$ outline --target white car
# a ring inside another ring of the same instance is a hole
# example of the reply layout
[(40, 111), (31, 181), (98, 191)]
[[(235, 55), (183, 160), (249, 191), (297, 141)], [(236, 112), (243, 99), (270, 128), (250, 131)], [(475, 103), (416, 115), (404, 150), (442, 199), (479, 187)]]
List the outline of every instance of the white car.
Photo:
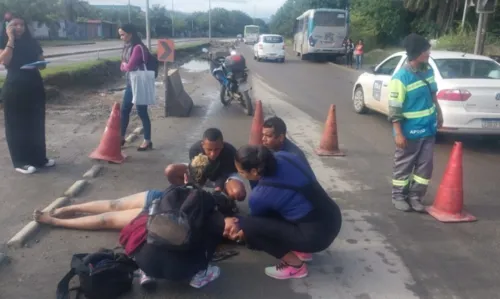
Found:
[[(443, 113), (443, 126), (440, 130), (441, 133), (474, 134), (485, 135), (500, 135), (500, 64), (489, 57), (458, 52), (442, 51), (432, 51), (429, 63), (433, 70), (438, 88), (437, 98)], [(361, 114), (365, 113), (369, 110), (373, 110), (388, 116), (388, 101), (389, 95), (388, 86), (392, 76), (407, 62), (406, 52), (398, 52), (388, 57), (370, 71), (360, 75), (353, 88), (352, 98), (355, 111)]]
[(264, 34), (259, 36), (258, 42), (254, 46), (254, 59), (259, 61), (264, 60), (274, 60), (283, 63), (285, 62), (285, 41), (282, 35)]

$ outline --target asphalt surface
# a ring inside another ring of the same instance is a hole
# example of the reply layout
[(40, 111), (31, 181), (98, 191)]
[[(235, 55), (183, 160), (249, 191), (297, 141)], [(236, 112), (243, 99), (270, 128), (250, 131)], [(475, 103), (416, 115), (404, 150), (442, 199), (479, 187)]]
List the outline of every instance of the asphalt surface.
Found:
[(293, 55), (288, 55), (286, 64), (253, 61), (251, 47), (241, 47), (240, 51), (245, 55), (250, 70), (275, 89), (284, 93), (283, 97), (288, 102), (318, 121), (324, 122), (330, 104), (336, 104), (339, 140), (341, 149), (346, 151), (348, 157), (341, 159), (322, 159), (332, 167), (342, 172), (343, 180), (352, 181), (344, 192), (335, 191), (338, 197), (345, 199), (346, 206), (372, 213), (368, 218), (396, 249), (411, 273), (416, 283), (410, 287), (421, 298), (500, 298), (499, 275), (499, 260), (495, 258), (499, 253), (499, 216), (500, 211), (498, 177), (500, 162), (500, 147), (498, 143), (491, 144), (479, 139), (454, 136), (447, 137), (437, 145), (435, 153), (435, 171), (427, 198), (428, 203), (432, 202), (446, 165), (454, 140), (462, 141), (464, 145), (464, 192), (466, 209), (479, 219), (477, 223), (442, 224), (426, 215), (406, 214), (395, 211), (390, 204), (392, 156), (394, 145), (391, 134), (391, 127), (386, 117), (372, 113), (365, 115), (357, 115), (352, 108), (352, 87), (359, 74), (355, 71), (327, 63), (301, 61)]
[[(473, 139), (464, 139), (465, 199), (467, 210), (479, 218), (478, 223), (442, 224), (426, 215), (404, 214), (394, 210), (390, 202), (390, 180), (394, 147), (389, 124), (384, 117), (376, 114), (358, 115), (352, 109), (351, 90), (358, 73), (325, 63), (302, 62), (290, 54), (285, 64), (254, 62), (249, 47), (243, 46), (239, 49), (246, 56), (252, 79), (253, 97), (263, 102), (266, 115), (277, 114), (287, 122), (290, 138), (304, 150), (320, 182), (343, 208), (344, 223), (340, 236), (326, 251), (314, 255), (314, 260), (309, 266), (310, 276), (306, 279), (291, 281), (275, 281), (263, 275), (263, 268), (275, 262), (270, 256), (240, 248), (240, 256), (221, 263), (222, 275), (217, 281), (201, 290), (194, 290), (184, 285), (165, 283), (154, 294), (145, 294), (137, 288), (127, 298), (249, 298), (333, 299), (486, 298), (500, 298), (498, 248), (498, 189), (496, 177), (499, 160), (499, 147), (485, 144)], [(196, 103), (191, 118), (163, 118), (161, 105), (152, 108), (154, 152), (137, 153), (133, 146), (125, 150), (130, 157), (123, 165), (107, 165), (101, 179), (91, 182), (90, 187), (76, 201), (115, 198), (153, 188), (164, 189), (163, 165), (186, 161), (188, 147), (199, 138), (205, 128), (215, 125), (223, 130), (226, 139), (238, 147), (247, 143), (251, 121), (236, 104), (224, 109), (218, 101), (218, 85), (198, 61), (182, 71), (184, 85)], [(11, 264), (0, 268), (0, 298), (52, 298), (57, 282), (67, 271), (72, 253), (94, 251), (101, 247), (113, 248), (119, 236), (112, 232), (83, 232), (58, 229), (44, 229), (25, 249), (5, 252), (13, 259)], [(1, 224), (10, 230), (26, 222), (33, 206), (42, 207), (63, 188), (60, 182), (85, 171), (90, 164), (85, 155), (93, 149), (99, 140), (99, 129), (93, 129), (91, 135), (82, 130), (57, 149), (63, 157), (55, 170), (28, 178), (8, 174), (8, 156), (2, 157), (3, 190), (8, 186), (13, 190), (5, 194), (4, 209), (14, 209), (0, 212), (1, 217), (10, 216)], [(336, 104), (341, 149), (347, 152), (346, 158), (320, 158), (313, 153), (322, 135), (323, 124), (330, 104)], [(428, 198), (432, 202), (454, 140), (446, 140), (437, 146), (435, 172)], [(24, 215), (16, 221), (16, 213)]]

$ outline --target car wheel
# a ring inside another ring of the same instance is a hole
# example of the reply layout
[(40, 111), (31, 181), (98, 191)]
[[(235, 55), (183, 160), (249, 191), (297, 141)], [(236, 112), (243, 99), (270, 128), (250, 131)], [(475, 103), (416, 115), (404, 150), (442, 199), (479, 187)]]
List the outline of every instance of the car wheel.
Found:
[(355, 90), (353, 98), (353, 104), (355, 112), (357, 112), (359, 114), (364, 114), (368, 112), (368, 109), (365, 104), (364, 98), (364, 94), (363, 90), (361, 86), (358, 86)]
[(283, 58), (281, 59), (280, 60), (281, 63), (285, 63), (285, 58)]

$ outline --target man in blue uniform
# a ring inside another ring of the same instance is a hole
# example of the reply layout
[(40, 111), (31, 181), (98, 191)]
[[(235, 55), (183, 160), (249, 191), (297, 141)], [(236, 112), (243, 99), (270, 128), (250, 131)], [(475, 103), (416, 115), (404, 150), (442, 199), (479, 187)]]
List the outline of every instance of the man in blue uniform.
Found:
[(430, 44), (425, 38), (416, 34), (410, 34), (404, 41), (407, 54), (408, 62), (392, 78), (389, 88), (390, 95), (389, 102), (389, 118), (392, 122), (396, 147), (394, 158), (394, 164), (392, 186), (392, 201), (396, 209), (403, 211), (411, 211), (424, 212), (425, 208), (422, 204), (422, 199), (425, 194), (432, 175), (435, 138), (438, 129), (442, 124), (442, 114), (436, 96), (438, 88), (434, 78), (434, 73), (428, 62), (430, 55)]

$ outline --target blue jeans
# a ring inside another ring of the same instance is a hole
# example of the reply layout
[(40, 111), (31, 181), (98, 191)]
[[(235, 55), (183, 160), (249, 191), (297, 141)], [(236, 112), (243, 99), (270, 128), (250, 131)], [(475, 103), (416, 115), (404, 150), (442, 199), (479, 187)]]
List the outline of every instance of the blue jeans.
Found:
[[(132, 101), (133, 97), (132, 89), (130, 84), (127, 84), (123, 98), (121, 109), (121, 134), (122, 138), (125, 138), (126, 131), (129, 123), (130, 115), (133, 105)], [(148, 113), (148, 105), (137, 105), (136, 108), (139, 116), (142, 122), (143, 127), (144, 131), (144, 139), (147, 141), (151, 141), (151, 122)]]
[(363, 59), (363, 55), (356, 55), (356, 69), (361, 69), (362, 67)]

